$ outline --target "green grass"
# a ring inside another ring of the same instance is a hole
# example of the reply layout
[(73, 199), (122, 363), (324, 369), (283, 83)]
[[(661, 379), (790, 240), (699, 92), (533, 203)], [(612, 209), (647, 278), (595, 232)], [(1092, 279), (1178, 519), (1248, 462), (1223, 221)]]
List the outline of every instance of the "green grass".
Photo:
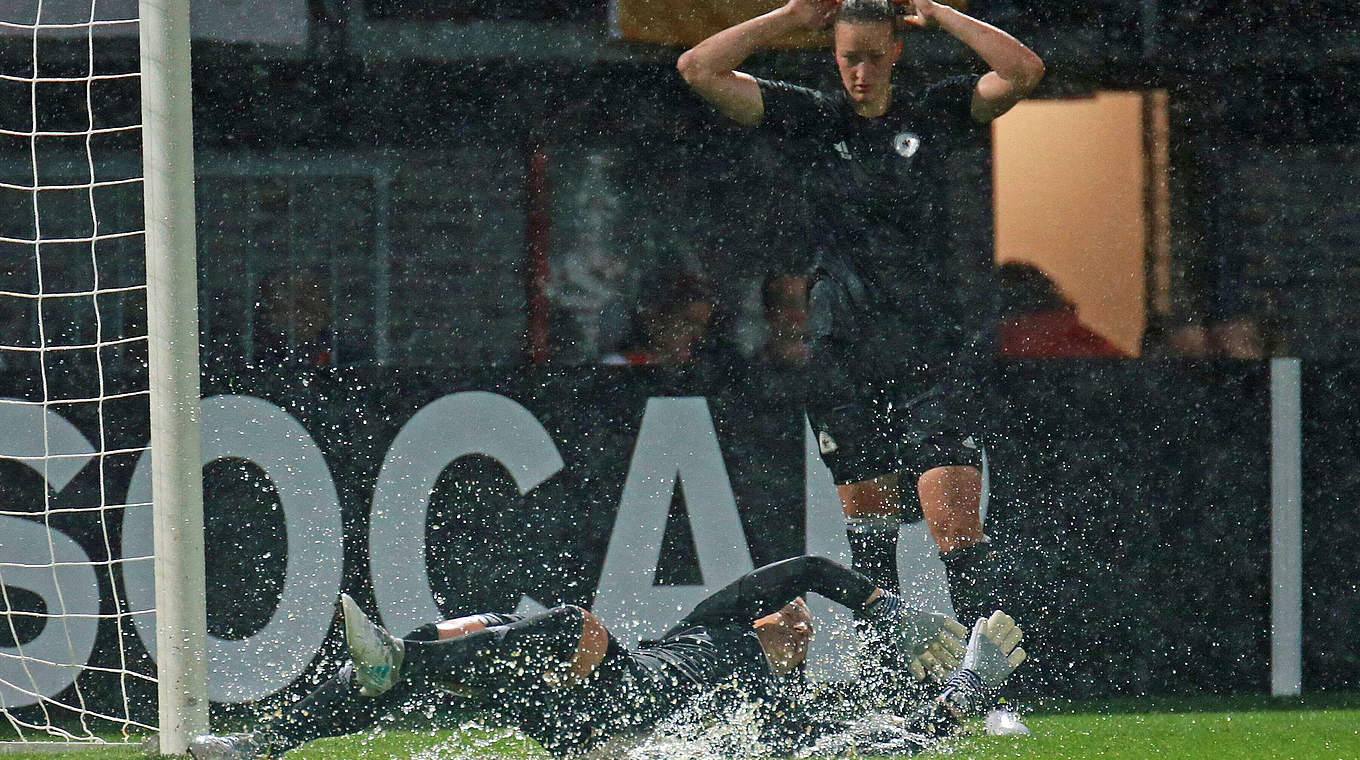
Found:
[[(1025, 717), (1034, 734), (1029, 737), (963, 736), (920, 758), (935, 760), (1056, 760), (1094, 758), (1115, 759), (1232, 758), (1236, 760), (1353, 760), (1360, 757), (1360, 694), (1315, 696), (1300, 700), (1275, 700), (1264, 697), (1244, 697), (1122, 700), (1097, 703), (1052, 703)], [(523, 760), (548, 757), (532, 742), (507, 731), (472, 729), (460, 731), (392, 730), (313, 742), (287, 755), (287, 760)], [(136, 749), (106, 748), (64, 755), (94, 760), (141, 757)], [(63, 755), (26, 753), (0, 755), (0, 759), (40, 760)]]
[(1295, 707), (1291, 709), (1231, 709), (1224, 703), (1217, 709), (1198, 700), (1186, 710), (1164, 702), (1159, 709), (1146, 712), (1121, 711), (1034, 715), (1026, 719), (1034, 734), (1030, 737), (968, 737), (959, 740), (950, 750), (928, 756), (953, 758), (1028, 759), (1104, 758), (1110, 760), (1153, 758), (1232, 758), (1239, 760), (1347, 759), (1360, 757), (1360, 709)]

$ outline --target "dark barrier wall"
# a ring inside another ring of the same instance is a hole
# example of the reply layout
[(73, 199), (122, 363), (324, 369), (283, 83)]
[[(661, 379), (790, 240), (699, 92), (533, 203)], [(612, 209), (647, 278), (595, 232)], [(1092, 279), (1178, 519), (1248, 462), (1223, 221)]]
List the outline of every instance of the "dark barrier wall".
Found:
[[(741, 569), (840, 541), (833, 491), (805, 442), (795, 374), (572, 370), (560, 371), (285, 373), (208, 378), (205, 382), (205, 455), (218, 458), (206, 467), (209, 627), (217, 648), (211, 668), (215, 701), (246, 702), (301, 689), (340, 656), (332, 603), (342, 587), (397, 630), (433, 615), (566, 602), (590, 605), (625, 629), (630, 608), (661, 627), (678, 615), (694, 583), (716, 588)], [(1034, 658), (1020, 689), (1063, 696), (1213, 691), (1265, 691), (1269, 682), (1270, 375), (1268, 365), (1045, 362), (1001, 367), (989, 438), (992, 491), (986, 529), (1007, 555), (1012, 577), (1005, 591)], [(1360, 377), (1355, 367), (1305, 367), (1305, 689), (1356, 687), (1360, 672), (1353, 632), (1357, 606), (1354, 494), (1360, 447), (1348, 402)], [(129, 562), (114, 573), (95, 573), (101, 613), (114, 613), (113, 590), (136, 610), (150, 597), (148, 562)], [(132, 669), (150, 670), (139, 624), (101, 622), (90, 663), (118, 668), (115, 641), (122, 635)], [(0, 495), (7, 506), (41, 504), (41, 475), (19, 462), (0, 459)], [(105, 485), (113, 500), (139, 501), (146, 479), (130, 454), (105, 460)], [(104, 424), (110, 447), (142, 445), (138, 401), (108, 404)], [(76, 513), (51, 521), (94, 559), (107, 555), (97, 515)], [(99, 466), (88, 464), (52, 496), (54, 507), (98, 504)], [(145, 507), (108, 525), (114, 555), (149, 544)], [(945, 599), (919, 536), (907, 531), (903, 543), (923, 556), (923, 577), (906, 580), (926, 601)], [(118, 681), (98, 672), (80, 676), (86, 700), (121, 700)], [(98, 422), (89, 409), (56, 409), (90, 440), (98, 440)], [(41, 591), (11, 584), (10, 604), (54, 607)], [(47, 550), (12, 546), (22, 516), (3, 516), (7, 552)], [(0, 376), (1, 395), (22, 395), (24, 379)], [(132, 682), (130, 700), (150, 707), (150, 687)], [(15, 627), (21, 645), (41, 636), (31, 622)], [(5, 631), (0, 646), (12, 651), (14, 634)]]
[(1360, 484), (1360, 427), (1356, 413), (1356, 394), (1360, 389), (1360, 365), (1336, 363), (1304, 364), (1302, 395), (1303, 399), (1304, 607), (1304, 665), (1307, 685), (1317, 688), (1355, 689), (1360, 682), (1360, 650), (1353, 635), (1349, 641), (1333, 632), (1353, 629), (1360, 624)]

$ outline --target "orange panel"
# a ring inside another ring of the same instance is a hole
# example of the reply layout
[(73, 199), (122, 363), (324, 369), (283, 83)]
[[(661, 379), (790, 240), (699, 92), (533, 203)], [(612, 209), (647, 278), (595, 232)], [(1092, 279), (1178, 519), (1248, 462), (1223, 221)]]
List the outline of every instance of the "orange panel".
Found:
[(1087, 100), (1025, 101), (994, 124), (996, 231), (997, 261), (1026, 261), (1046, 271), (1070, 300), (1076, 302), (1081, 321), (1133, 356), (1138, 354), (1146, 321), (1146, 251), (1145, 192), (1147, 162), (1144, 157), (1142, 96), (1138, 93), (1103, 92)]

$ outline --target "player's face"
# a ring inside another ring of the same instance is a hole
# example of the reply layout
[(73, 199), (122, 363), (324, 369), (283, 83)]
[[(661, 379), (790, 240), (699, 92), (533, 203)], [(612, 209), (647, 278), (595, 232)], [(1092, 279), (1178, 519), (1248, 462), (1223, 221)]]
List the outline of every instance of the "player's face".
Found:
[(758, 633), (761, 644), (776, 672), (782, 675), (789, 672), (806, 660), (809, 644), (814, 634), (813, 620), (809, 608), (800, 597), (777, 612), (755, 621), (754, 626)]
[(843, 85), (852, 103), (857, 106), (870, 106), (886, 104), (890, 95), (892, 69), (901, 55), (901, 42), (895, 39), (892, 25), (887, 23), (838, 23), (834, 30), (834, 52)]

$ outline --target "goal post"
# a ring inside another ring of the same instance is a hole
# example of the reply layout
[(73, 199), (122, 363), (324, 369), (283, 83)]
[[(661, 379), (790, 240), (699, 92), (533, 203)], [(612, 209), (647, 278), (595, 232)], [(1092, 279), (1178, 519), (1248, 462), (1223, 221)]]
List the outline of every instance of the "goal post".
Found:
[[(0, 391), (0, 751), (67, 751), (76, 746), (132, 742), (158, 730), (161, 752), (182, 755), (192, 735), (208, 730), (202, 483), (188, 0), (0, 0)], [(150, 468), (150, 494), (129, 488), (127, 475)]]
[(192, 736), (207, 731), (205, 566), (200, 429), (201, 412), (198, 345), (197, 288), (190, 67), (189, 0), (139, 0), (148, 337), (157, 627), (157, 665), (161, 754), (183, 755)]

